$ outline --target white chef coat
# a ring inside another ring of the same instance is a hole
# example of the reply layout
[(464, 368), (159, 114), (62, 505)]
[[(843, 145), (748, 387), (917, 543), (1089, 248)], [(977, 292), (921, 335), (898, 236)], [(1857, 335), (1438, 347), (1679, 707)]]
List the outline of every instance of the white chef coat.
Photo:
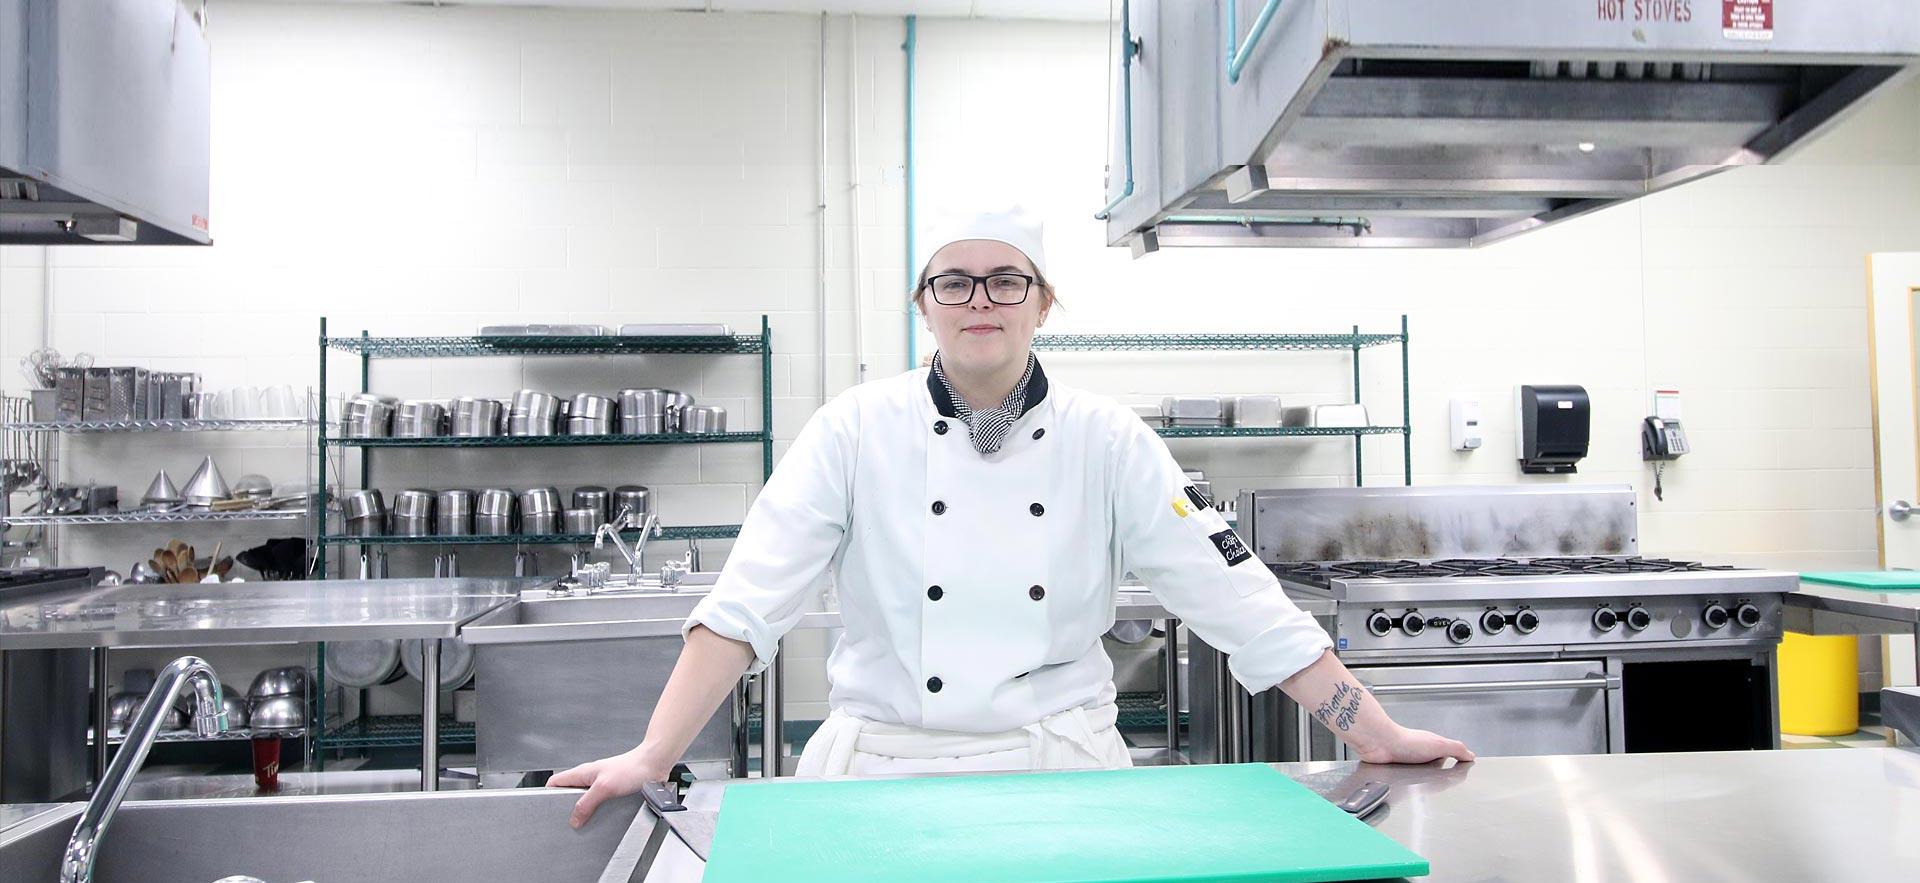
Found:
[(1332, 645), (1325, 631), (1288, 599), (1275, 578), (1192, 488), (1161, 439), (1134, 414), (1108, 398), (1051, 384), (1036, 365), (1024, 412), (997, 453), (975, 452), (944, 388), (927, 368), (860, 385), (835, 398), (811, 417), (755, 501), (719, 579), (686, 620), (753, 647), (752, 673), (763, 669), (832, 569), (845, 631), (829, 658), (830, 707), (860, 720), (957, 733), (1011, 732), (1073, 709), (1095, 709), (1113, 702), (1112, 665), (1099, 640), (1114, 621), (1114, 594), (1123, 574), (1133, 572), (1204, 641), (1229, 655), (1232, 674), (1251, 691), (1267, 690), (1316, 660)]

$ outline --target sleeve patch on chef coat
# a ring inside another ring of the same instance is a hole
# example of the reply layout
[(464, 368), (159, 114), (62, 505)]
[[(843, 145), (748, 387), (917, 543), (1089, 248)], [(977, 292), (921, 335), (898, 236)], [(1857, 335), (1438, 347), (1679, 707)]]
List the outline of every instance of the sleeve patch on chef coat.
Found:
[(1229, 568), (1252, 558), (1251, 553), (1233, 530), (1229, 528), (1210, 535), (1208, 538), (1225, 560)]

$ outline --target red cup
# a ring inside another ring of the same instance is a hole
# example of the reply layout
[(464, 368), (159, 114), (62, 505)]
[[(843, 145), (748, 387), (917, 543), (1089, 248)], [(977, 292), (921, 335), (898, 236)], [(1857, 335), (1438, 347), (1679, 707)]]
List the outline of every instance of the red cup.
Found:
[(279, 773), (281, 750), (281, 739), (276, 735), (255, 736), (251, 741), (254, 775), (257, 788), (262, 791), (277, 791), (279, 787)]

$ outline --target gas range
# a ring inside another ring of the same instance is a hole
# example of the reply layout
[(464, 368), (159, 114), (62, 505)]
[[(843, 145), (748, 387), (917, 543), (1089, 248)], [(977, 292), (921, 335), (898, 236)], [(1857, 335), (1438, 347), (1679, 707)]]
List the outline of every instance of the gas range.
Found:
[(1598, 645), (1646, 645), (1702, 642), (1779, 641), (1785, 594), (1798, 586), (1796, 574), (1628, 555), (1381, 560), (1324, 562), (1278, 562), (1268, 565), (1289, 591), (1301, 597), (1330, 597), (1338, 602), (1337, 648), (1342, 651), (1441, 649), (1455, 647), (1522, 650)]

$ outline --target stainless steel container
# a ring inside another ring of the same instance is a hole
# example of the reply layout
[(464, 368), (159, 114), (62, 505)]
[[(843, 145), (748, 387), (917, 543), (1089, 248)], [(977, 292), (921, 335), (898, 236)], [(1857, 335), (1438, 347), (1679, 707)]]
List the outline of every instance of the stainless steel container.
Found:
[(596, 533), (602, 521), (603, 515), (590, 508), (570, 508), (563, 511), (561, 521), (561, 532), (566, 534), (589, 535)]
[(414, 488), (401, 491), (396, 496), (392, 509), (392, 517), (397, 518), (423, 518), (431, 521), (434, 514), (435, 493), (430, 490)]
[(541, 487), (524, 490), (519, 496), (520, 513), (523, 517), (537, 514), (556, 515), (563, 508), (559, 492), (554, 487)]
[(391, 433), (393, 412), (399, 403), (395, 398), (368, 394), (358, 394), (348, 398), (343, 406), (340, 421), (340, 435), (345, 438), (380, 438), (389, 437)]
[(433, 535), (434, 522), (430, 516), (402, 516), (396, 512), (390, 518), (390, 535), (400, 537), (417, 537)]
[(520, 519), (520, 535), (550, 535), (558, 532), (558, 526), (559, 512), (523, 513)]
[(508, 434), (514, 436), (544, 436), (557, 434), (558, 419), (562, 400), (557, 396), (539, 391), (522, 389), (514, 395), (509, 417)]
[(514, 520), (512, 515), (489, 515), (481, 514), (474, 516), (474, 534), (486, 536), (500, 536), (514, 533)]
[(1228, 397), (1224, 403), (1224, 417), (1228, 425), (1239, 427), (1276, 427), (1281, 425), (1281, 401), (1279, 395), (1259, 394), (1255, 395), (1239, 395)]
[(726, 429), (726, 409), (718, 406), (687, 407), (680, 412), (681, 431), (696, 434), (711, 434), (724, 433)]
[(492, 437), (500, 434), (505, 407), (499, 400), (470, 397), (461, 397), (452, 400), (449, 407), (450, 435), (454, 437)]
[(346, 534), (356, 536), (376, 536), (385, 533), (385, 508), (380, 491), (375, 489), (349, 491), (340, 498)]
[(682, 415), (685, 410), (694, 406), (695, 402), (692, 395), (676, 391), (669, 391), (665, 401), (666, 421), (666, 432), (681, 432), (685, 431), (682, 425)]
[(611, 503), (610, 516), (617, 515), (624, 510), (629, 513), (627, 527), (637, 527), (652, 510), (653, 502), (649, 489), (643, 486), (633, 485), (623, 485), (614, 489)]
[(672, 391), (659, 388), (634, 388), (621, 390), (618, 397), (620, 432), (627, 434), (657, 434), (667, 431), (667, 400)]
[(505, 516), (510, 517), (515, 513), (517, 496), (515, 491), (505, 488), (488, 488), (480, 491), (476, 497), (475, 514), (485, 516)]
[(1219, 396), (1169, 396), (1162, 399), (1162, 412), (1171, 426), (1224, 426), (1224, 404)]
[(392, 436), (398, 438), (431, 438), (446, 435), (446, 406), (440, 402), (429, 400), (406, 400), (397, 405), (392, 421)]
[(582, 436), (611, 434), (614, 424), (611, 417), (571, 417), (567, 422), (568, 434)]
[(328, 642), (324, 668), (329, 683), (355, 689), (371, 687), (394, 682), (403, 676), (400, 654), (400, 639), (374, 639)]
[(572, 495), (572, 508), (592, 509), (603, 522), (608, 516), (609, 493), (606, 487), (595, 485), (587, 485), (574, 488)]
[(475, 492), (467, 489), (443, 489), (435, 495), (435, 514), (436, 533), (449, 536), (473, 534)]

